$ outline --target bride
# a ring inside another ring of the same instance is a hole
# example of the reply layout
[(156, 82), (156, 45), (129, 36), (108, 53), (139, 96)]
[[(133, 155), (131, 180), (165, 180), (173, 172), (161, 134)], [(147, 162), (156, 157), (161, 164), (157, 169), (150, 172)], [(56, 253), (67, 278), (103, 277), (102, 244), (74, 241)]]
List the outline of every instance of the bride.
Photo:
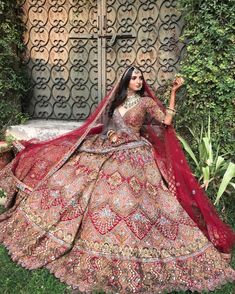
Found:
[(89, 293), (100, 288), (109, 293), (163, 293), (177, 290), (210, 291), (229, 281), (235, 280), (235, 273), (224, 257), (228, 256), (235, 242), (235, 235), (231, 228), (222, 222), (209, 200), (194, 178), (188, 166), (171, 124), (175, 111), (175, 93), (184, 81), (180, 78), (175, 80), (168, 107), (165, 109), (153, 94), (146, 83), (140, 69), (132, 65), (126, 69), (113, 89), (102, 101), (81, 128), (47, 142), (16, 142), (19, 152), (13, 161), (0, 172), (0, 187), (7, 193), (6, 210), (0, 217), (0, 241), (8, 248), (13, 260), (29, 269), (44, 267), (48, 269), (62, 281), (83, 292)]

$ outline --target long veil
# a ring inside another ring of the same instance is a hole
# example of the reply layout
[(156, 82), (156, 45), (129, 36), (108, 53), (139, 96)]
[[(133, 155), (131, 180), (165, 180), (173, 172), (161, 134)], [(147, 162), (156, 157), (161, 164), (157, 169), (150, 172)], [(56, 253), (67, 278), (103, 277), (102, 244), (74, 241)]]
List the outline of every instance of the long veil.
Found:
[[(221, 220), (215, 209), (203, 190), (193, 176), (181, 147), (176, 137), (175, 132), (172, 126), (165, 128), (162, 126), (155, 127), (150, 124), (145, 127), (142, 135), (151, 142), (154, 149), (155, 160), (160, 170), (168, 185), (169, 190), (173, 193), (187, 213), (216, 248), (222, 252), (229, 253), (235, 243), (235, 234), (230, 227)], [(22, 142), (23, 146), (23, 150), (18, 153), (13, 162), (12, 169), (13, 176), (19, 189), (25, 190), (26, 193), (35, 190), (43, 184), (49, 177), (63, 166), (79, 147), (82, 142), (88, 135), (102, 133), (107, 126), (109, 120), (108, 115), (110, 106), (114, 98), (120, 82), (120, 79), (116, 85), (100, 103), (94, 112), (85, 122), (81, 127), (64, 135), (51, 140), (36, 143), (30, 142)], [(40, 175), (30, 188), (24, 185), (24, 178), (31, 172), (36, 160), (40, 165)], [(155, 100), (160, 108), (165, 111), (163, 106), (145, 82), (145, 94)]]

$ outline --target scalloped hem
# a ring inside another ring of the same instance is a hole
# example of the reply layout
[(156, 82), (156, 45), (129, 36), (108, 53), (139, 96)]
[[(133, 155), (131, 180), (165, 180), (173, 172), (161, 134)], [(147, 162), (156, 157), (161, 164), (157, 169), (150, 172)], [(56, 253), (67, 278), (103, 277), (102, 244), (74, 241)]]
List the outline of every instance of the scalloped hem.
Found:
[[(182, 262), (182, 267), (188, 268), (188, 273), (183, 273), (185, 285), (179, 285), (178, 281), (180, 281), (179, 276), (177, 278), (177, 272), (172, 274), (174, 283), (167, 281), (161, 274), (161, 268), (155, 271), (156, 274), (155, 279), (156, 283), (149, 284), (149, 286), (143, 283), (140, 285), (139, 289), (134, 289), (137, 284), (137, 279), (133, 278), (133, 289), (131, 291), (131, 282), (127, 286), (125, 282), (129, 279), (125, 277), (127, 275), (128, 265), (125, 269), (125, 265), (129, 263), (129, 269), (134, 271), (137, 263), (118, 260), (114, 260), (103, 257), (103, 263), (108, 269), (108, 263), (110, 263), (110, 268), (117, 263), (123, 274), (119, 275), (117, 270), (116, 283), (117, 284), (121, 285), (122, 290), (115, 289), (115, 286), (109, 285), (111, 278), (108, 271), (102, 277), (102, 269), (100, 269), (100, 275), (103, 282), (98, 280), (90, 283), (85, 280), (89, 278), (89, 257), (92, 261), (92, 257), (86, 252), (84, 255), (84, 260), (86, 260), (87, 268), (84, 265), (84, 274), (81, 279), (76, 278), (77, 273), (66, 272), (66, 268), (70, 266), (67, 262), (68, 257), (65, 262), (66, 263), (55, 261), (47, 265), (46, 268), (62, 282), (68, 284), (73, 290), (78, 290), (82, 293), (89, 294), (99, 290), (105, 291), (106, 293), (125, 294), (132, 293), (145, 294), (170, 293), (173, 291), (185, 291), (189, 290), (193, 292), (197, 292), (201, 293), (203, 291), (211, 292), (221, 288), (221, 287), (229, 282), (235, 281), (235, 271), (227, 265), (227, 267), (212, 270), (211, 278), (209, 281), (206, 271), (202, 272), (196, 278), (193, 274), (190, 276), (191, 267), (194, 257), (188, 259)], [(170, 271), (174, 268), (174, 261), (167, 270), (163, 267), (167, 276)], [(207, 252), (198, 255), (202, 258), (200, 262), (204, 264)], [(150, 274), (146, 269), (145, 277)], [(152, 268), (157, 267), (157, 264), (152, 264)], [(94, 256), (94, 259), (100, 259), (100, 257)], [(142, 263), (143, 269), (146, 264)], [(221, 258), (221, 264), (225, 264), (224, 263)], [(79, 275), (82, 271), (78, 271)], [(124, 281), (122, 285), (120, 282)]]
[[(175, 287), (174, 286), (170, 287), (168, 286), (163, 289), (162, 288), (159, 292), (156, 288), (156, 292), (154, 289), (154, 294), (164, 294), (168, 293), (184, 291), (184, 292), (188, 291), (201, 293), (202, 291), (213, 292), (213, 291), (221, 289), (222, 287), (228, 283), (231, 283), (235, 281), (235, 277), (230, 280), (231, 279), (224, 279), (217, 282), (217, 284), (214, 284), (214, 287), (207, 288), (193, 287), (185, 287), (181, 286)], [(53, 272), (50, 268), (46, 267), (49, 271), (52, 274), (62, 283), (69, 285), (69, 286), (74, 290), (79, 292), (73, 292), (73, 294), (81, 294), (79, 293), (86, 294), (94, 294), (94, 291), (102, 291), (108, 294), (125, 294), (129, 293), (146, 294), (153, 294), (152, 289), (151, 291), (137, 292), (117, 292), (112, 290), (108, 287), (96, 288), (94, 288), (90, 290), (85, 290), (82, 286), (78, 285), (75, 286), (69, 283), (69, 281)]]
[[(71, 250), (68, 254), (60, 257), (41, 266), (33, 267), (19, 259), (12, 244), (6, 240), (2, 240), (1, 242), (7, 249), (9, 254), (14, 262), (23, 267), (30, 270), (41, 268), (47, 268), (51, 274), (52, 274), (62, 282), (70, 286), (74, 290), (78, 290), (80, 293), (89, 294), (95, 293), (92, 291), (105, 291), (105, 293), (122, 294), (145, 294), (170, 293), (173, 291), (189, 291), (202, 293), (202, 291), (212, 292), (220, 288), (229, 282), (235, 281), (235, 271), (221, 258), (220, 263), (225, 267), (216, 269), (222, 274), (216, 278), (212, 278), (214, 273), (212, 270), (212, 277), (209, 281), (205, 279), (206, 271), (202, 271), (197, 278), (186, 273), (179, 273), (185, 277), (185, 285), (179, 285), (176, 281), (179, 281), (176, 272), (173, 275), (175, 282), (174, 285), (169, 285), (169, 282), (161, 274), (161, 267), (157, 268), (158, 263), (152, 263), (152, 269), (154, 268), (156, 274), (155, 279), (162, 282), (149, 286), (143, 283), (139, 289), (130, 289), (130, 284), (126, 290), (126, 283), (121, 284), (120, 281), (125, 280), (128, 273), (128, 269), (135, 271), (136, 265), (141, 263), (140, 262), (125, 261), (116, 259), (108, 258), (104, 256), (100, 257), (86, 252), (76, 251)], [(179, 262), (181, 263), (180, 267), (186, 269), (190, 272), (193, 267), (197, 265), (194, 260), (195, 259), (199, 258), (198, 265), (202, 266), (206, 261), (209, 262), (208, 255), (212, 254), (215, 250), (214, 247), (209, 247), (204, 252)], [(104, 272), (102, 267), (96, 271), (102, 277), (100, 282), (98, 278), (95, 282), (85, 282), (86, 278), (89, 279), (89, 268), (94, 275), (95, 270), (90, 267), (93, 259), (101, 262), (108, 269)], [(110, 268), (114, 272), (116, 266), (116, 262), (119, 269), (118, 281), (115, 281), (121, 285), (122, 290), (116, 289), (113, 285), (106, 285), (111, 282)], [(177, 262), (178, 261), (173, 261), (169, 268), (166, 269), (167, 263), (164, 263), (163, 271), (165, 271), (166, 276), (173, 269)], [(147, 269), (144, 275), (150, 274), (150, 270), (144, 261), (141, 265)], [(78, 271), (71, 273), (71, 267), (76, 264)], [(133, 278), (133, 283), (136, 286), (137, 281)], [(80, 274), (81, 278), (78, 278), (77, 272)], [(138, 277), (139, 274), (138, 269), (136, 272)], [(83, 261), (81, 265), (78, 262)], [(200, 280), (197, 286), (197, 280)], [(94, 284), (100, 284), (98, 286)]]

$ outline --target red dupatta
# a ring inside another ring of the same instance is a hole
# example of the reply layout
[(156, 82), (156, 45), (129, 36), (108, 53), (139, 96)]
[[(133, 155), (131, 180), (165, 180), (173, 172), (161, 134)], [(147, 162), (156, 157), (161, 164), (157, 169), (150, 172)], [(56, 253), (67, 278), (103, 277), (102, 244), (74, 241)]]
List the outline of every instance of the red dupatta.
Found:
[[(166, 170), (168, 186), (171, 192), (175, 195), (182, 206), (204, 234), (213, 244), (218, 250), (224, 253), (230, 253), (235, 243), (235, 234), (231, 227), (224, 223), (219, 216), (215, 208), (193, 175), (187, 162), (181, 146), (176, 136), (174, 128), (170, 126), (162, 130), (162, 134), (159, 136), (150, 125), (148, 128), (148, 139), (153, 145), (155, 152), (155, 158), (160, 168), (162, 165), (165, 171)], [(160, 102), (146, 84), (146, 90), (148, 95), (157, 102), (160, 108), (163, 108)]]
[[(204, 234), (214, 245), (220, 252), (229, 253), (235, 243), (235, 234), (230, 227), (221, 220), (215, 209), (192, 174), (181, 147), (176, 137), (175, 132), (172, 126), (165, 128), (159, 125), (157, 129), (153, 126), (148, 124), (143, 134), (152, 144), (155, 152), (155, 159), (162, 174), (166, 180), (170, 191), (175, 195), (182, 206)], [(38, 143), (24, 142), (24, 148), (14, 159), (12, 171), (17, 179), (23, 182), (23, 177), (29, 172), (35, 161), (35, 157), (45, 163), (45, 167), (40, 179), (33, 188), (35, 190), (47, 179), (64, 165), (67, 160), (73, 155), (87, 135), (100, 133), (107, 127), (108, 121), (108, 110), (115, 96), (116, 89), (118, 88), (119, 82), (111, 92), (103, 99), (94, 112), (85, 122), (80, 128), (54, 139)], [(155, 100), (160, 108), (165, 111), (160, 101), (155, 96), (146, 83), (145, 84), (146, 95)], [(97, 125), (101, 120), (102, 123)]]

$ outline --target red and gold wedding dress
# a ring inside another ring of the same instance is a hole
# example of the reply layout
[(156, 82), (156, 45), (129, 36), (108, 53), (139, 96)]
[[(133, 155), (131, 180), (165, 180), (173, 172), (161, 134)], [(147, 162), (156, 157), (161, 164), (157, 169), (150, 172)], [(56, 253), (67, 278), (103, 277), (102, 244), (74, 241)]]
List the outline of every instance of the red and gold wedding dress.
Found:
[[(224, 254), (229, 252), (234, 242), (234, 234), (231, 229), (221, 222), (207, 199), (203, 207), (199, 207), (203, 201), (201, 188), (195, 184), (192, 174), (188, 175), (185, 160), (180, 153), (179, 146), (169, 140), (163, 149), (163, 134), (159, 134), (159, 141), (153, 141), (156, 134), (152, 129), (142, 131), (147, 116), (160, 122), (164, 117), (164, 113), (152, 97), (142, 97), (137, 105), (128, 110), (123, 117), (116, 108), (114, 112), (112, 126), (116, 129), (119, 139), (116, 145), (111, 144), (104, 133), (94, 126), (96, 119), (107, 105), (107, 98), (88, 124), (76, 134), (52, 141), (45, 145), (38, 143), (22, 143), (22, 150), (13, 162), (3, 169), (0, 174), (0, 187), (7, 192), (7, 211), (0, 215), (0, 240), (8, 249), (12, 259), (26, 268), (31, 269), (45, 267), (62, 281), (83, 292), (90, 293), (95, 289), (107, 291), (107, 293), (166, 293), (174, 290), (209, 291), (235, 279), (235, 272), (224, 258)], [(168, 158), (166, 148), (174, 149), (173, 160)], [(169, 128), (163, 131), (171, 138), (173, 130)], [(187, 183), (182, 179), (184, 171), (189, 178)], [(78, 134), (81, 140), (76, 144)], [(180, 177), (177, 168), (181, 170)], [(166, 157), (160, 156), (165, 152)], [(183, 169), (178, 166), (182, 163)]]

